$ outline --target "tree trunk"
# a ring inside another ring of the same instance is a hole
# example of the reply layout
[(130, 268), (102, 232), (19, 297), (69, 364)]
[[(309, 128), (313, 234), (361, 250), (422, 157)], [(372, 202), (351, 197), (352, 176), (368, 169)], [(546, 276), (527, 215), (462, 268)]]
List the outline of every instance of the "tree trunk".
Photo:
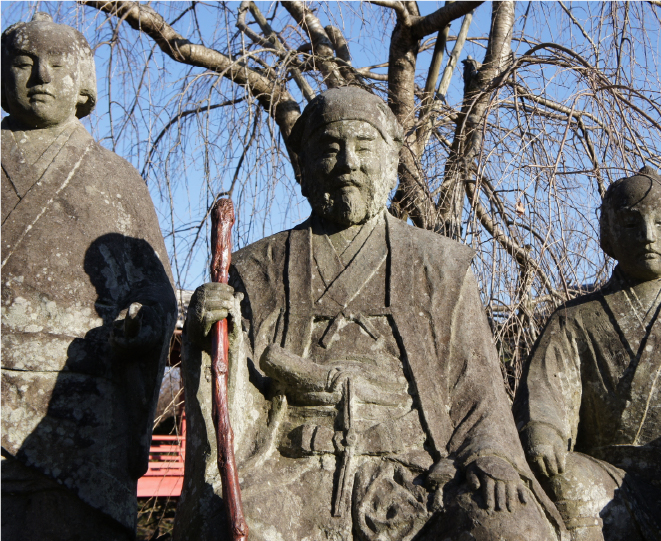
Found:
[(491, 31), (483, 64), (474, 74), (469, 69), (465, 70), (465, 89), (463, 103), (457, 124), (450, 154), (445, 170), (445, 175), (438, 202), (438, 228), (441, 233), (456, 239), (461, 236), (461, 221), (465, 189), (464, 185), (470, 178), (474, 160), (480, 152), (482, 141), (482, 125), (485, 120), (491, 94), (490, 86), (494, 80), (507, 66), (511, 60), (510, 56), (512, 32), (514, 21), (514, 2), (510, 0), (493, 2), (492, 9)]

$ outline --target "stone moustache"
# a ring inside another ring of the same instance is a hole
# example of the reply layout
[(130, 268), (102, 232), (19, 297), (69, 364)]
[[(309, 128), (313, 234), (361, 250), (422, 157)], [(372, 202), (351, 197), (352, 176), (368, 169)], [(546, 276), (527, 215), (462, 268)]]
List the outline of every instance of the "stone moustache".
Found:
[(515, 402), (515, 413), (528, 459), (562, 515), (574, 541), (655, 541), (661, 538), (661, 326), (661, 178), (652, 168), (645, 168), (635, 176), (618, 180), (609, 187), (603, 201), (600, 222), (601, 245), (604, 251), (618, 262), (610, 281), (600, 290), (567, 303), (552, 316), (534, 349)]
[(207, 541), (226, 538), (228, 524), (223, 511), (211, 412), (210, 329), (213, 323), (230, 315), (229, 401), (244, 508), (251, 541), (320, 539), (375, 541), (486, 539), (537, 540), (564, 539), (563, 521), (527, 467), (502, 383), (497, 355), (470, 266), (472, 250), (437, 234), (408, 226), (386, 213), (387, 199), (396, 182), (402, 131), (392, 113), (377, 96), (352, 87), (328, 90), (310, 102), (294, 127), (288, 143), (298, 155), (302, 173), (301, 188), (313, 208), (312, 216), (299, 226), (264, 239), (233, 254), (229, 285), (208, 283), (195, 290), (184, 331), (183, 354), (188, 430), (185, 483), (176, 515), (175, 540)]
[(150, 196), (142, 178), (126, 161), (95, 143), (78, 119), (90, 114), (96, 99), (93, 54), (84, 37), (71, 27), (55, 24), (47, 14), (37, 13), (32, 22), (15, 24), (2, 34), (2, 106), (9, 114), (2, 123), (2, 540), (133, 539), (137, 518), (136, 481), (146, 471), (154, 410), (176, 315), (176, 305), (166, 251)]

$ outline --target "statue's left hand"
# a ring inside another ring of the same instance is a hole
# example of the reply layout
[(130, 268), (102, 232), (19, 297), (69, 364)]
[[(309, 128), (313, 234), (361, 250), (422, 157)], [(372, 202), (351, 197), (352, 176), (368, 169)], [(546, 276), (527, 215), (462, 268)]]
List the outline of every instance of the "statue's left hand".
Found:
[(122, 311), (114, 321), (111, 333), (110, 340), (114, 348), (126, 351), (144, 350), (155, 346), (163, 339), (163, 319), (159, 306), (144, 305), (138, 302), (133, 302), (128, 308)]
[(478, 458), (469, 464), (467, 471), (467, 476), (470, 487), (474, 490), (481, 488), (488, 511), (499, 510), (514, 511), (520, 502), (525, 505), (528, 501), (526, 488), (515, 469), (504, 459), (492, 456)]

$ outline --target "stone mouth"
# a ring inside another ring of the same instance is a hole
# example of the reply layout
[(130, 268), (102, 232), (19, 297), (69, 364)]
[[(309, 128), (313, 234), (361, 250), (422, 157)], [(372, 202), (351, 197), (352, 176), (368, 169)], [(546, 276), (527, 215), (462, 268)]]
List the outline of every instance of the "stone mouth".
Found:
[(28, 91), (28, 97), (32, 98), (36, 97), (48, 96), (54, 98), (56, 97), (50, 92), (49, 91), (40, 89), (41, 90), (34, 90)]

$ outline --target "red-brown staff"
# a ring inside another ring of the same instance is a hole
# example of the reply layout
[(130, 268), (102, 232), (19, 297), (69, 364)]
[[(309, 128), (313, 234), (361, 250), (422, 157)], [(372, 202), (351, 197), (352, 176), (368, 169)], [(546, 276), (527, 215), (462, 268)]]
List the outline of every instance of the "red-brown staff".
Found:
[[(229, 518), (232, 541), (246, 541), (248, 537), (248, 529), (243, 513), (240, 488), (234, 454), (234, 439), (229, 417), (227, 386), (228, 378), (228, 350), (229, 346), (227, 320), (224, 319), (215, 323), (212, 329), (212, 391), (213, 395), (212, 416), (215, 425), (217, 444), (217, 465), (221, 476), (223, 495)], [(231, 257), (231, 229), (235, 221), (233, 205), (230, 199), (220, 199), (215, 204), (211, 213), (212, 224), (211, 239), (212, 250), (211, 273), (212, 281), (227, 284)]]

